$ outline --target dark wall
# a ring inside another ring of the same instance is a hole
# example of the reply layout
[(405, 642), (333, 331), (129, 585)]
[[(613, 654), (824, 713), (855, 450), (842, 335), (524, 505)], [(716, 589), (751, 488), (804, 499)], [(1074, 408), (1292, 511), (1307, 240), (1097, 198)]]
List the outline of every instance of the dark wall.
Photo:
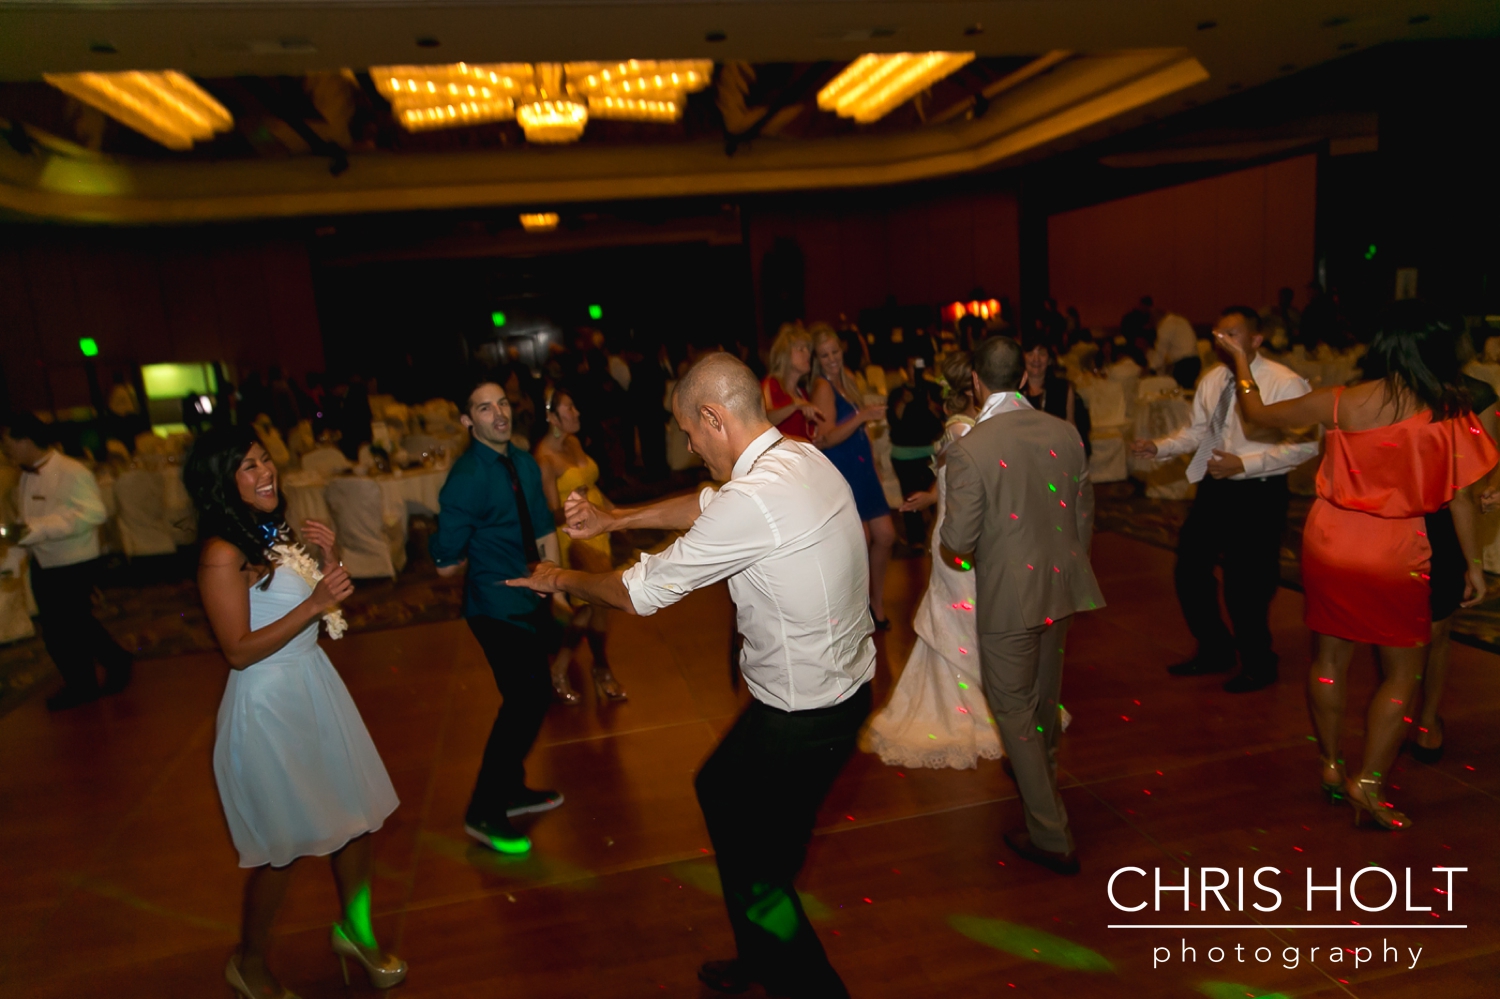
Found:
[(293, 374), (323, 369), (323, 352), (307, 251), (301, 240), (253, 229), (214, 228), (165, 230), (40, 227), (9, 227), (0, 232), (0, 340), (4, 341), (6, 391), (11, 405), (24, 409), (57, 411), (92, 404), (88, 364), (79, 349), (80, 338), (95, 339), (101, 352), (91, 363), (106, 394), (116, 373), (133, 372), (138, 365), (162, 362), (223, 361), (241, 368), (262, 368), (277, 362)]

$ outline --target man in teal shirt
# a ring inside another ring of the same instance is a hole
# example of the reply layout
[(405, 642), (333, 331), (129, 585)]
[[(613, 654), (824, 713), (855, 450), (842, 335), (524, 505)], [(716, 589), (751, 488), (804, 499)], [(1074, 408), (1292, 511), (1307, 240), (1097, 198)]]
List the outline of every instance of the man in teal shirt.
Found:
[(464, 614), (491, 667), (503, 701), (487, 743), (476, 785), (465, 818), (465, 832), (488, 847), (504, 853), (526, 853), (531, 843), (510, 824), (513, 816), (552, 809), (564, 802), (562, 793), (526, 788), (524, 764), (553, 698), (549, 669), (550, 608), (544, 597), (505, 585), (505, 580), (529, 574), (529, 566), (541, 560), (558, 561), (558, 542), (536, 462), (528, 453), (511, 447), (512, 413), (503, 389), (492, 381), (476, 384), (462, 403), (461, 423), (470, 430), (474, 443), (454, 464), (442, 490), (437, 532), (430, 538), (430, 551), (441, 577), (466, 571)]

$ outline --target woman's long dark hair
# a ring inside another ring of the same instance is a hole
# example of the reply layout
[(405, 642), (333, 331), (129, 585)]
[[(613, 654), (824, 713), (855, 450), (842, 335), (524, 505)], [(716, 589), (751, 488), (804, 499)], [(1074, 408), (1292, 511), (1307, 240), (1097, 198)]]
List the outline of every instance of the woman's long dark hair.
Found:
[(1364, 369), (1366, 378), (1384, 379), (1386, 401), (1394, 403), (1403, 387), (1429, 408), (1435, 421), (1470, 413), (1472, 405), (1464, 383), (1457, 356), (1457, 341), (1462, 327), (1419, 300), (1409, 299), (1394, 303), (1387, 312), (1371, 344)]
[[(251, 428), (231, 426), (213, 429), (205, 433), (195, 442), (184, 466), (183, 481), (197, 510), (200, 538), (218, 537), (234, 545), (242, 552), (248, 565), (275, 571), (269, 557), (270, 545), (278, 530), (284, 529), (285, 499), (279, 495), (276, 510), (261, 514), (241, 498), (235, 479), (236, 472), (248, 451), (261, 442)], [(268, 571), (265, 582), (271, 579)]]

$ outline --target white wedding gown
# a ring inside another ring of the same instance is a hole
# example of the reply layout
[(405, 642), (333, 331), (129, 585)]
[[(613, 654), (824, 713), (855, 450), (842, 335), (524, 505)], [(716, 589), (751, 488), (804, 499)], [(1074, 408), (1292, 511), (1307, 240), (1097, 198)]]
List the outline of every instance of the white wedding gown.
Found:
[[(950, 568), (941, 557), (933, 557), (928, 586), (913, 619), (917, 640), (889, 702), (871, 718), (861, 738), (861, 749), (877, 754), (888, 765), (915, 768), (976, 768), (978, 758), (997, 759), (1005, 753), (983, 691), (975, 612), (976, 589), (975, 574)], [(946, 496), (945, 467), (939, 467), (936, 474), (938, 491), (937, 518), (932, 534), (934, 550), (941, 531)], [(950, 418), (942, 443), (943, 449), (969, 431), (973, 424), (964, 417)], [(1064, 729), (1071, 718), (1063, 711)]]
[[(241, 867), (282, 866), (301, 856), (331, 854), (359, 835), (378, 829), (399, 803), (385, 768), (344, 683), (317, 642), (318, 618), (276, 653), (244, 669), (231, 671), (218, 714), (213, 763), (219, 794)], [(250, 588), (250, 628), (255, 631), (280, 619), (310, 596), (312, 588), (289, 568), (279, 568), (264, 591), (258, 583)]]

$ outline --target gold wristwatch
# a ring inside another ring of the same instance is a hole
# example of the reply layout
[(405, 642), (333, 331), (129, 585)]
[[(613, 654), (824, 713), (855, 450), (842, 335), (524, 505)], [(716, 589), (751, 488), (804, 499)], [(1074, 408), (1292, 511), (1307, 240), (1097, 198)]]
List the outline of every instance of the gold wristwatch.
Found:
[(1247, 395), (1252, 391), (1259, 391), (1259, 385), (1252, 379), (1238, 379), (1237, 384), (1241, 395)]

